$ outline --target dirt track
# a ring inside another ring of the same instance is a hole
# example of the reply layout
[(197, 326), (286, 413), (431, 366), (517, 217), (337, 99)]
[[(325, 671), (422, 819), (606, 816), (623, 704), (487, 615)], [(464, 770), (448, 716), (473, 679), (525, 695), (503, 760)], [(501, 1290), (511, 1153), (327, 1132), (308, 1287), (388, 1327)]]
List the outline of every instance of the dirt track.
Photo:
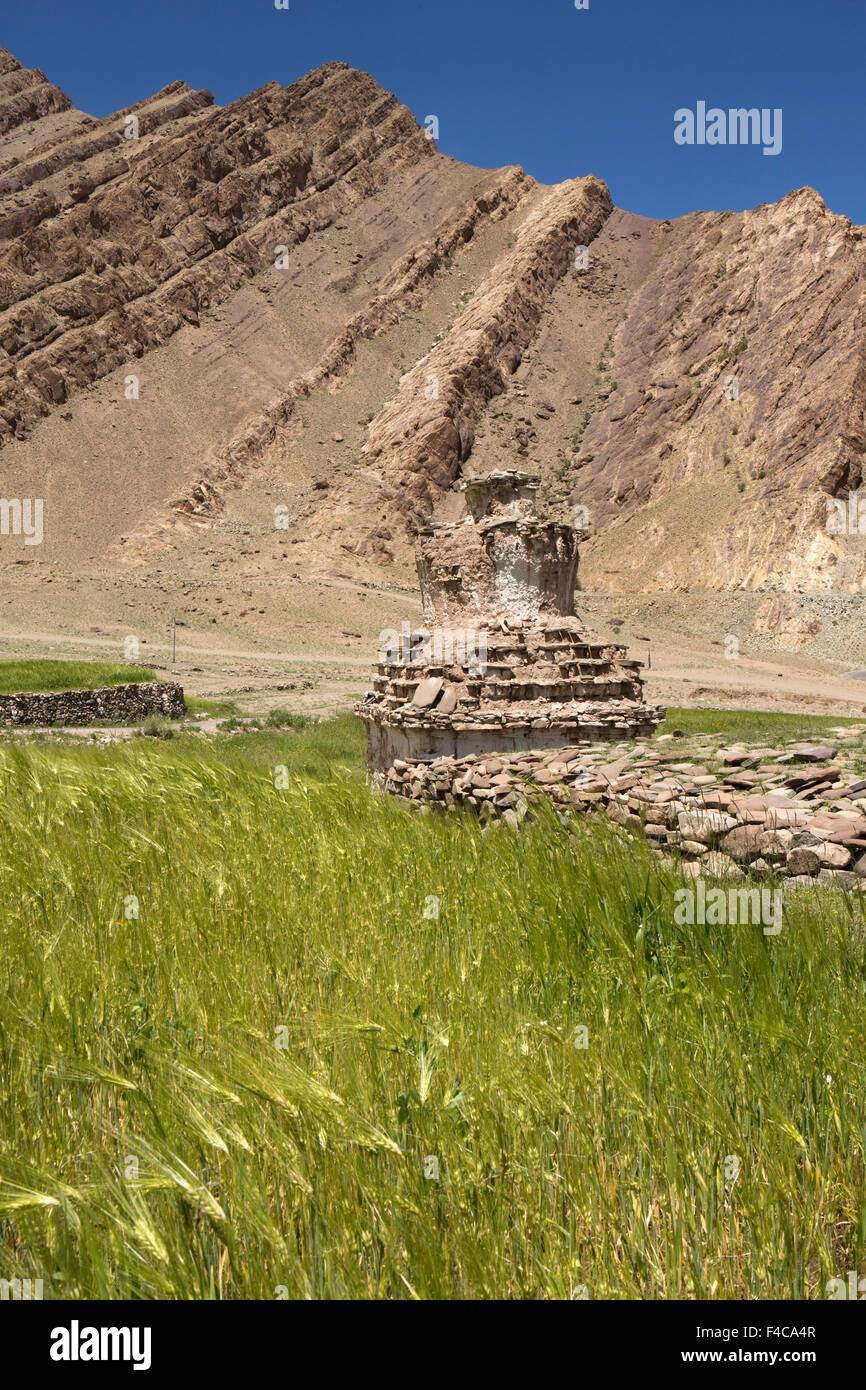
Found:
[[(381, 587), (362, 586), (334, 576), (317, 584), (310, 579), (287, 612), (284, 586), (263, 585), (260, 609), (244, 624), (231, 613), (214, 623), (205, 618), (177, 628), (177, 661), (173, 666), (170, 630), (171, 593), (167, 592), (161, 609), (150, 597), (150, 621), (123, 627), (107, 618), (106, 630), (82, 631), (82, 600), (75, 585), (57, 585), (50, 594), (68, 624), (65, 632), (46, 626), (16, 631), (8, 624), (0, 636), (2, 658), (119, 659), (125, 632), (140, 635), (140, 660), (180, 680), (188, 694), (233, 701), (243, 713), (259, 713), (277, 706), (320, 714), (348, 708), (368, 685), (381, 630), (421, 619), (417, 595), (397, 576)], [(866, 709), (866, 682), (846, 678), (846, 673), (864, 664), (856, 659), (863, 632), (840, 633), (836, 657), (776, 649), (765, 639), (751, 638), (744, 619), (760, 601), (760, 595), (739, 596), (726, 605), (727, 595), (606, 596), (577, 594), (579, 612), (599, 634), (627, 645), (631, 654), (649, 664), (645, 673), (649, 698), (670, 705), (718, 705), (857, 716)], [(738, 658), (726, 658), (725, 634), (743, 632)], [(94, 588), (95, 607), (117, 597)], [(226, 604), (236, 591), (223, 580), (219, 586)]]

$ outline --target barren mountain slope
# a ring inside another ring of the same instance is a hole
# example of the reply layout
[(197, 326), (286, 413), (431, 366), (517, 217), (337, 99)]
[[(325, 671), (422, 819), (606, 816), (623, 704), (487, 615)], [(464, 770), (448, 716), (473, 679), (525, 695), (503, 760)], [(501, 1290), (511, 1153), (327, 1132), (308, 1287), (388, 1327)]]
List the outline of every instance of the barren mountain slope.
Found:
[[(179, 82), (138, 108), (139, 136), (124, 138), (128, 111), (98, 122), (77, 113), (59, 133), (50, 115), (33, 121), (28, 142), (2, 163), (0, 216), (7, 235), (0, 252), (0, 410), (0, 477), (5, 495), (44, 497), (47, 535), (39, 552), (6, 546), (2, 559), (71, 567), (142, 556), (177, 514), (210, 515), (221, 509), (221, 484), (239, 480), (294, 413), (296, 400), (350, 371), (358, 343), (379, 333), (427, 296), (449, 257), (528, 197), (535, 186), (520, 170), (477, 171), (438, 154), (409, 113), (365, 75), (333, 63), (286, 90), (274, 85), (221, 111)], [(166, 108), (180, 100), (185, 109), (169, 118)]]
[(866, 536), (835, 536), (827, 530), (829, 497), (845, 497), (861, 485), (866, 444), (866, 343), (864, 339), (866, 264), (862, 230), (828, 211), (815, 191), (805, 189), (748, 213), (698, 214), (664, 226), (652, 272), (632, 299), (614, 338), (606, 376), (617, 387), (588, 424), (577, 458), (577, 495), (588, 506), (597, 535), (583, 552), (588, 582), (622, 589), (771, 587), (858, 591), (866, 587)]
[[(591, 175), (545, 189), (517, 168), (479, 171), (441, 155), (407, 109), (365, 74), (333, 62), (286, 88), (274, 83), (221, 109), (182, 82), (102, 120), (77, 112), (61, 90), (0, 52), (0, 495), (45, 498), (44, 543), (34, 548), (15, 535), (0, 538), (0, 621), (5, 631), (118, 643), (131, 631), (156, 646), (176, 616), (189, 649), (332, 656), (360, 672), (379, 628), (418, 614), (412, 562), (414, 528), (426, 515), (459, 516), (464, 473), (518, 464), (542, 473), (544, 505), (565, 516), (583, 508), (590, 524), (581, 559), (582, 586), (603, 593), (680, 590), (682, 611), (671, 631), (698, 626), (749, 641), (815, 649), (837, 671), (866, 663), (862, 624), (842, 642), (828, 632), (850, 622), (866, 579), (866, 537), (828, 534), (827, 501), (861, 484), (864, 431), (863, 240), (810, 189), (749, 213), (701, 213), (661, 223), (614, 208), (606, 186)], [(705, 613), (702, 590), (770, 589), (749, 608), (716, 598)], [(833, 609), (836, 590), (848, 589), (854, 609)]]
[(221, 110), (184, 96), (165, 125), (141, 107), (138, 137), (126, 139), (124, 114), (106, 120), (113, 144), (103, 151), (101, 141), (68, 134), (59, 145), (36, 145), (38, 158), (18, 159), (4, 175), (8, 192), (0, 210), (5, 238), (0, 255), (0, 339), (4, 353), (2, 432), (23, 434), (40, 415), (113, 368), (167, 340), (184, 323), (198, 324), (202, 310), (212, 309), (277, 256), (280, 245), (289, 252), (363, 198), (379, 191), (398, 169), (429, 159), (432, 149), (409, 112), (365, 75), (332, 63), (285, 90), (275, 83)]

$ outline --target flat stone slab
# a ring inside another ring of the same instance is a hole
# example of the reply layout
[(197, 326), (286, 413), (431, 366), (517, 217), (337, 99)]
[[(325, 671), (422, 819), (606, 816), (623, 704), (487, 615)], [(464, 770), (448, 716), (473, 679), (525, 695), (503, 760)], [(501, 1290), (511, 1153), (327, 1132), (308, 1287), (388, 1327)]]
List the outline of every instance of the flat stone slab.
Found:
[(420, 709), (432, 707), (443, 687), (445, 681), (440, 677), (430, 677), (420, 682), (413, 695), (412, 702), (415, 707)]
[(451, 714), (457, 706), (458, 698), (455, 688), (450, 686), (445, 688), (436, 706), (436, 711), (438, 714), (445, 715)]
[(828, 761), (836, 756), (838, 748), (834, 746), (803, 743), (789, 745), (787, 752), (799, 759), (817, 762)]

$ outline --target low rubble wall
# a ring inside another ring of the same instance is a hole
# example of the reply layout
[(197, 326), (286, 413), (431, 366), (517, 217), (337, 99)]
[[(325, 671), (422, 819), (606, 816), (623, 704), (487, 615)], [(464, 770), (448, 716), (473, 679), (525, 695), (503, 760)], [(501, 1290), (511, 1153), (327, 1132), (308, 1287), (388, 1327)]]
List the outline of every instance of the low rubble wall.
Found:
[[(528, 751), (506, 757), (488, 755), (438, 759), (424, 763), (395, 760), (386, 776), (385, 790), (417, 802), (437, 803), (446, 808), (467, 807), (486, 819), (499, 815), (516, 828), (537, 796), (547, 795), (563, 817), (569, 812), (602, 811), (627, 830), (642, 834), (656, 851), (677, 857), (696, 876), (737, 877), (745, 873), (782, 877), (799, 884), (829, 883), (866, 890), (866, 780), (846, 779), (836, 768), (811, 768), (788, 774), (788, 785), (761, 792), (747, 787), (690, 785), (687, 778), (666, 776), (664, 771), (632, 771), (626, 758), (606, 767), (585, 749), (564, 748), (555, 753)], [(731, 782), (747, 780), (732, 767)]]
[(183, 690), (179, 684), (146, 681), (93, 689), (7, 695), (0, 696), (0, 723), (6, 727), (23, 726), (81, 726), (104, 720), (128, 721), (146, 717), (154, 712), (170, 718), (182, 718), (186, 711)]

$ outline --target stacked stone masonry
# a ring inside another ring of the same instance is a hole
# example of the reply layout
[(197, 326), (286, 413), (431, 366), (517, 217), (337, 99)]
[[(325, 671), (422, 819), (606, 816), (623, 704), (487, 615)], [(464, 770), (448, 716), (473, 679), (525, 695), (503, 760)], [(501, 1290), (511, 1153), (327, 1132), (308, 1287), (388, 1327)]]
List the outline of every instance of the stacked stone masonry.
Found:
[(37, 693), (26, 693), (0, 696), (0, 724), (7, 726), (82, 726), (105, 720), (122, 722), (159, 714), (171, 718), (182, 718), (186, 711), (182, 686), (175, 683), (137, 682), (95, 689)]
[(548, 797), (565, 824), (573, 812), (599, 811), (627, 831), (642, 836), (662, 855), (675, 858), (692, 875), (713, 877), (774, 876), (801, 886), (829, 883), (866, 891), (866, 780), (853, 770), (855, 759), (836, 761), (837, 748), (797, 744), (767, 754), (768, 767), (755, 772), (760, 756), (740, 748), (717, 750), (723, 766), (719, 773), (675, 771), (656, 743), (654, 754), (639, 748), (655, 765), (640, 767), (622, 746), (619, 757), (607, 763), (600, 749), (572, 746), (549, 753), (534, 750), (507, 757), (475, 756), (410, 763), (398, 759), (388, 768), (386, 790), (415, 802), (473, 810), (484, 820), (501, 817), (516, 830), (538, 799)]
[(373, 785), (381, 785), (395, 756), (408, 760), (554, 747), (579, 740), (613, 741), (652, 734), (664, 711), (644, 704), (639, 662), (628, 658), (626, 647), (599, 641), (574, 614), (574, 589), (578, 559), (576, 531), (560, 522), (538, 520), (534, 511), (538, 478), (517, 470), (502, 470), (463, 482), (468, 515), (457, 523), (430, 523), (420, 538), (418, 560), (425, 628), (396, 635), (383, 645), (373, 686), (356, 708), (368, 729), (368, 764)]

